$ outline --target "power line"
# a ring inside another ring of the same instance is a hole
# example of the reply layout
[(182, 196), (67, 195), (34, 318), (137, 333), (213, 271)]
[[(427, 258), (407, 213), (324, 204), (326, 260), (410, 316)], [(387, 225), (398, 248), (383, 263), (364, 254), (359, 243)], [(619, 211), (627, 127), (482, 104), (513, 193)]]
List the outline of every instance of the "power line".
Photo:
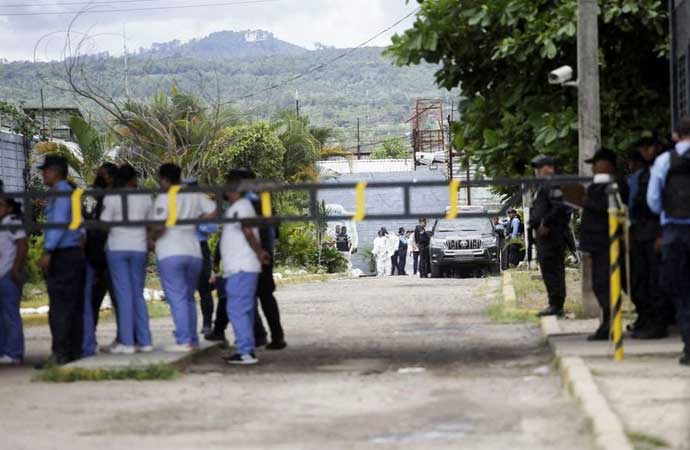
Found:
[(164, 6), (141, 7), (135, 8), (105, 9), (86, 9), (79, 11), (65, 11), (43, 12), (0, 13), (0, 16), (39, 16), (62, 15), (70, 15), (93, 14), (126, 12), (147, 11), (188, 9), (199, 8), (216, 7), (240, 5), (250, 4), (271, 3), (280, 1), (282, 0), (246, 0), (242, 1), (188, 5)]
[(421, 7), (418, 7), (413, 11), (386, 28), (355, 47), (349, 49), (335, 57), (306, 71), (288, 78), (282, 82), (273, 85), (253, 93), (238, 97), (223, 103), (224, 104), (229, 104), (241, 100), (245, 100), (282, 87), (308, 75), (323, 69), (329, 65), (345, 58), (397, 26), (420, 11)]
[(5, 4), (0, 4), (0, 7), (5, 8), (37, 7), (58, 6), (68, 6), (83, 5), (85, 6), (102, 4), (105, 5), (127, 3), (157, 2), (164, 1), (162, 0), (111, 0), (109, 1), (76, 1), (64, 2), (42, 3)]

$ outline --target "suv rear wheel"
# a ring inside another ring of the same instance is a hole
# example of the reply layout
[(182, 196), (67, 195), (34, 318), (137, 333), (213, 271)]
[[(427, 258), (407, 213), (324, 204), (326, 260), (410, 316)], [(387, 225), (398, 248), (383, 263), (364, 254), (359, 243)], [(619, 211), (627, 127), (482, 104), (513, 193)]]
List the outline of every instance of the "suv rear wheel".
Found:
[(430, 273), (431, 278), (440, 278), (442, 274), (441, 267), (438, 265), (431, 263), (430, 268), (431, 268)]

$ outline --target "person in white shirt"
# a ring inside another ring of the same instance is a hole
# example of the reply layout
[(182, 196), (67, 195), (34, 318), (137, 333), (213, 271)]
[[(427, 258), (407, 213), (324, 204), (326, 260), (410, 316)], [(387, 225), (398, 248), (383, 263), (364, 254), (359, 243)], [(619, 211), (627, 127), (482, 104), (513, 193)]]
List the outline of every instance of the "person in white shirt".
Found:
[[(225, 360), (229, 364), (254, 364), (258, 362), (254, 352), (255, 348), (254, 325), (256, 310), (256, 294), (259, 278), (263, 264), (269, 264), (271, 260), (270, 255), (262, 248), (257, 227), (236, 222), (224, 224), (221, 237), (220, 248), (224, 274), (226, 280), (227, 310), (236, 338), (236, 353)], [(251, 202), (245, 196), (238, 185), (245, 177), (244, 171), (232, 170), (225, 179), (229, 186), (238, 186), (237, 188), (225, 195), (231, 205), (225, 212), (226, 218), (249, 219), (256, 217), (256, 212)]]
[[(194, 295), (202, 268), (202, 256), (194, 225), (176, 225), (168, 228), (161, 226), (152, 227), (150, 231), (151, 240), (155, 243), (155, 249), (158, 262), (159, 275), (166, 298), (170, 306), (175, 328), (176, 345), (165, 347), (168, 352), (188, 352), (198, 347), (197, 312)], [(177, 220), (200, 219), (211, 220), (215, 217), (216, 205), (209, 197), (201, 193), (178, 193), (176, 201)], [(159, 168), (160, 187), (167, 190), (181, 184), (181, 168), (175, 164), (167, 163)], [(169, 215), (169, 194), (158, 195), (154, 203), (153, 220), (166, 220)]]
[[(20, 309), (21, 292), (24, 279), (24, 271), (28, 250), (26, 234), (23, 230), (5, 230), (0, 232), (0, 365), (10, 365), (21, 364), (24, 357), (24, 340)], [(11, 199), (4, 197), (0, 197), (0, 224), (5, 225), (21, 225), (21, 221), (17, 217), (19, 213), (17, 204)]]
[[(153, 349), (147, 308), (143, 293), (144, 289), (148, 251), (146, 227), (114, 227), (110, 229), (106, 244), (106, 254), (112, 287), (118, 300), (117, 316), (118, 336), (119, 342), (109, 349), (110, 353), (119, 354), (132, 354), (136, 352), (149, 352)], [(153, 205), (152, 196), (144, 194), (127, 194), (127, 221), (141, 221), (149, 219)], [(122, 198), (118, 195), (109, 195), (104, 198), (101, 220), (105, 222), (120, 222), (124, 220)], [(118, 169), (116, 187), (134, 189), (138, 186), (137, 180), (138, 174), (132, 166), (127, 164)]]

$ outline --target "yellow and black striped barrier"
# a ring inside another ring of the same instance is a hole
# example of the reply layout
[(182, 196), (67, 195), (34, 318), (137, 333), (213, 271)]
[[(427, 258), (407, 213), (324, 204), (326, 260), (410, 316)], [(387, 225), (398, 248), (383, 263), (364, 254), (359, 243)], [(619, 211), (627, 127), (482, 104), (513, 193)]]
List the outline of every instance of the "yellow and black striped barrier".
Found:
[(614, 346), (614, 359), (621, 362), (624, 358), (623, 328), (622, 313), (623, 300), (622, 277), (622, 246), (621, 242), (623, 238), (627, 218), (625, 210), (620, 207), (617, 197), (618, 192), (617, 186), (613, 185), (609, 192), (608, 212), (609, 220), (610, 256), (610, 304), (611, 320), (610, 327), (611, 339)]

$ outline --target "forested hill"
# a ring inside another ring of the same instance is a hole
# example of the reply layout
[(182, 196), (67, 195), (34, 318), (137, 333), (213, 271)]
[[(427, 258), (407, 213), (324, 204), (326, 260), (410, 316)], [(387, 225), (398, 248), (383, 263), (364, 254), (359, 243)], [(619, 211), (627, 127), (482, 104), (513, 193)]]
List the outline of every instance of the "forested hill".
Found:
[[(312, 118), (312, 123), (344, 129), (347, 143), (353, 144), (356, 119), (361, 118), (362, 140), (375, 140), (387, 134), (398, 134), (407, 130), (405, 122), (410, 116), (416, 97), (451, 99), (449, 92), (435, 88), (433, 74), (437, 68), (430, 65), (397, 68), (382, 54), (383, 48), (361, 48), (313, 73), (304, 76), (292, 82), (285, 81), (342, 55), (344, 50), (331, 48), (312, 51), (296, 51), (287, 43), (282, 54), (219, 58), (206, 55), (213, 46), (228, 47), (229, 43), (219, 44), (218, 38), (235, 34), (218, 33), (210, 40), (193, 41), (187, 44), (161, 45), (128, 57), (130, 97), (147, 100), (157, 92), (168, 90), (173, 86), (195, 93), (207, 99), (230, 101), (243, 112), (254, 117), (269, 117), (278, 110), (295, 107), (295, 93), (299, 92), (301, 111)], [(99, 115), (94, 107), (70, 92), (51, 87), (54, 81), (64, 76), (64, 64), (58, 63), (9, 62), (0, 65), (0, 99), (13, 102), (24, 101), (29, 105), (39, 105), (40, 89), (44, 89), (46, 106), (79, 106), (85, 111)], [(86, 70), (93, 84), (118, 98), (124, 98), (124, 58), (104, 55), (88, 59)], [(200, 46), (206, 50), (192, 51)]]
[(150, 49), (140, 49), (139, 53), (143, 55), (150, 55), (156, 58), (176, 56), (192, 57), (202, 59), (224, 59), (271, 56), (276, 55), (304, 54), (309, 50), (276, 38), (272, 33), (262, 30), (249, 30), (240, 32), (224, 31), (213, 33), (203, 38), (192, 40), (184, 44), (177, 40), (164, 43), (154, 43)]

